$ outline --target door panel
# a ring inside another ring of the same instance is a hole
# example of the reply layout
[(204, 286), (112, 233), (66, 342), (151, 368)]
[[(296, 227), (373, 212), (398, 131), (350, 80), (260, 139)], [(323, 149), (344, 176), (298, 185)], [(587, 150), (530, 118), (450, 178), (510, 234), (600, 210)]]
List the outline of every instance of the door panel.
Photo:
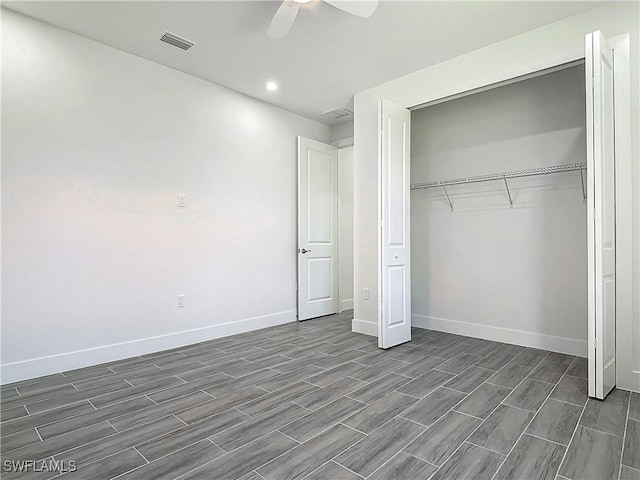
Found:
[(335, 169), (332, 168), (331, 154), (317, 151), (309, 149), (307, 162), (308, 208), (308, 243), (314, 245), (331, 244), (332, 239), (333, 221), (332, 223), (333, 203), (331, 198), (332, 190), (332, 173), (336, 174)]
[[(311, 301), (326, 300), (331, 299), (332, 282), (326, 280), (331, 278), (332, 262), (330, 257), (304, 257), (307, 259), (308, 271), (308, 295), (307, 300)], [(321, 281), (314, 281), (315, 278)]]
[(603, 400), (616, 384), (616, 262), (615, 239), (615, 166), (614, 133), (613, 52), (605, 38), (597, 31), (586, 36), (586, 57), (587, 125), (588, 235), (588, 277), (589, 365), (589, 395)]
[(326, 144), (298, 136), (298, 319), (303, 320), (338, 312), (339, 302), (338, 294), (337, 197), (337, 148)]
[(405, 321), (406, 315), (404, 297), (406, 292), (405, 269), (404, 265), (388, 266), (388, 299), (386, 313), (388, 320), (388, 325), (392, 327), (402, 325)]
[(380, 154), (380, 230), (379, 307), (379, 347), (388, 348), (409, 341), (411, 337), (411, 317), (409, 201), (410, 185), (410, 111), (387, 101), (382, 101), (380, 105)]

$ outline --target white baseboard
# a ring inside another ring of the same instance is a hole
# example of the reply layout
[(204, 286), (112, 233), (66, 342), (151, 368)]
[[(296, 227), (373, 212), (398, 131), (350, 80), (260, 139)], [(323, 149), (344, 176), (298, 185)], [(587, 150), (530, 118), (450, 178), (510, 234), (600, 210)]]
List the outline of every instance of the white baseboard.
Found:
[(296, 321), (296, 311), (292, 310), (258, 317), (254, 317), (221, 324), (215, 325), (148, 338), (44, 357), (6, 364), (0, 366), (0, 383), (5, 384), (99, 364), (151, 353), (215, 339), (277, 325)]
[(640, 371), (636, 371), (630, 369), (630, 370), (621, 372), (617, 370), (616, 373), (616, 386), (619, 388), (636, 392), (640, 394)]
[(543, 349), (577, 356), (586, 357), (588, 352), (586, 340), (555, 336), (519, 330), (445, 319), (414, 314), (412, 318), (412, 327), (431, 329), (444, 332), (476, 337), (484, 339)]
[(354, 299), (352, 298), (350, 299), (342, 300), (341, 303), (340, 308), (340, 312), (348, 310), (353, 310), (354, 306)]
[(352, 321), (352, 332), (359, 333), (376, 337), (378, 336), (378, 327), (377, 323), (360, 320), (354, 318)]

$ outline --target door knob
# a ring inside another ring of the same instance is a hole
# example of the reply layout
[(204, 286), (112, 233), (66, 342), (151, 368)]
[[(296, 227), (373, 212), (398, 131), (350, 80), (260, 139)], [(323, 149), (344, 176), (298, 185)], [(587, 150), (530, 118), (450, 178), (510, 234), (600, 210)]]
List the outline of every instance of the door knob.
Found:
[(312, 251), (310, 250), (308, 250), (304, 248), (299, 251), (303, 254), (307, 253)]

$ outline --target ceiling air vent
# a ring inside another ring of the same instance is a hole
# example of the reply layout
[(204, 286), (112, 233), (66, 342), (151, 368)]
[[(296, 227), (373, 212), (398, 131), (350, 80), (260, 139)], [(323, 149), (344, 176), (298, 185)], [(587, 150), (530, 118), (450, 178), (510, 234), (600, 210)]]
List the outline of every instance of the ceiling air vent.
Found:
[(337, 107), (337, 108), (329, 110), (323, 113), (322, 115), (324, 115), (334, 119), (339, 119), (347, 117), (352, 115), (354, 113), (353, 112), (345, 108), (341, 107)]
[(167, 31), (166, 31), (160, 40), (171, 45), (186, 51), (190, 49), (196, 43), (189, 40)]

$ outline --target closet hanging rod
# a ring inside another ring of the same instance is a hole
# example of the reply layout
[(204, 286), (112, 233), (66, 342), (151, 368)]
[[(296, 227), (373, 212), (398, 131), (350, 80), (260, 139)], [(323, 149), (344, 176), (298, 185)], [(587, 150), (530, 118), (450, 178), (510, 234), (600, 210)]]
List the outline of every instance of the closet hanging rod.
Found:
[(439, 181), (427, 183), (412, 184), (410, 189), (425, 189), (430, 188), (481, 182), (487, 181), (508, 179), (525, 177), (543, 175), (573, 171), (586, 170), (586, 163), (575, 163), (577, 164), (558, 165), (531, 169), (507, 172), (496, 174), (491, 174)]

